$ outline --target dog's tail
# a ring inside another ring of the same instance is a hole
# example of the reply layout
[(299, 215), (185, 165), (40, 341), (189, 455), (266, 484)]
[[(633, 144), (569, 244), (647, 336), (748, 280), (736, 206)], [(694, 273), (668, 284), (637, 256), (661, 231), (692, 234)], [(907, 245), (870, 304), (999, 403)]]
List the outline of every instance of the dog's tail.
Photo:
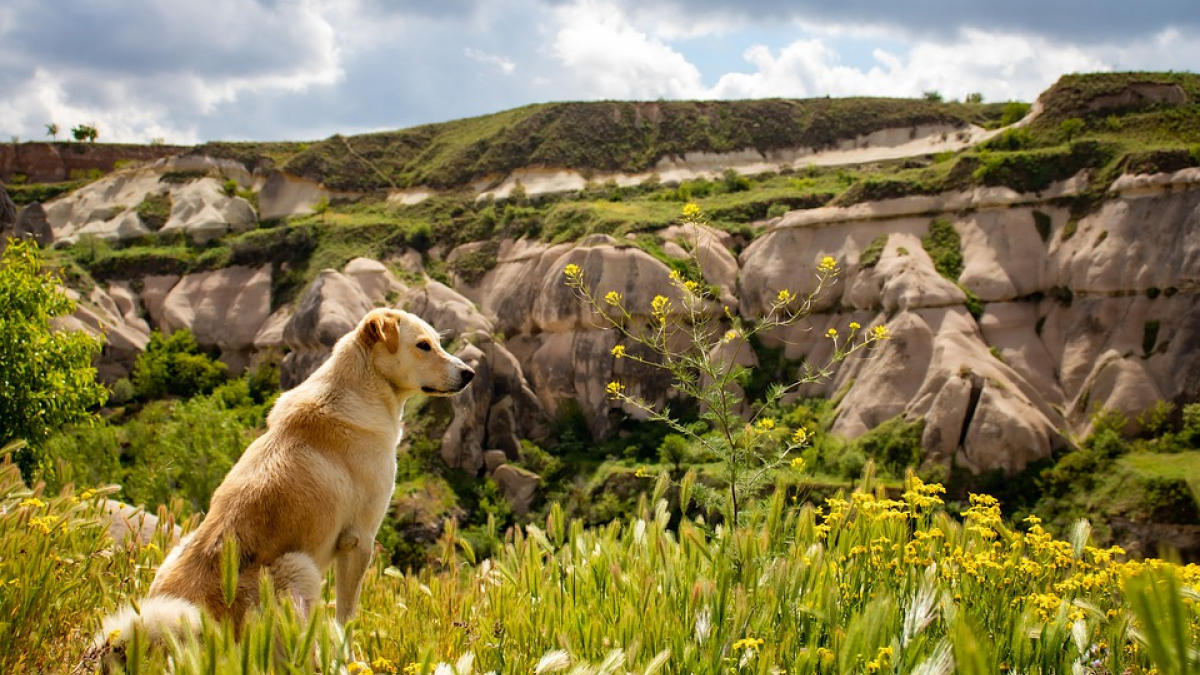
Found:
[(100, 631), (85, 654), (77, 672), (94, 672), (98, 666), (103, 672), (112, 672), (124, 669), (127, 649), (135, 639), (146, 645), (164, 644), (168, 633), (177, 637), (185, 633), (198, 630), (201, 624), (201, 609), (190, 601), (170, 596), (160, 595), (143, 599), (138, 607), (129, 606), (104, 620)]

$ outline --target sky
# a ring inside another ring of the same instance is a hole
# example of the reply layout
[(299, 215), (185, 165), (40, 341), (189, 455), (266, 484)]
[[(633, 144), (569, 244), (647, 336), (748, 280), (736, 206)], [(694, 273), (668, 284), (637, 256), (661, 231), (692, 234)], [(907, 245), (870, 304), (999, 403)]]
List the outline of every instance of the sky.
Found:
[(100, 141), (194, 143), (215, 140), (310, 140), (470, 117), (534, 103), (571, 100), (727, 99), (866, 95), (916, 97), (934, 89), (950, 100), (978, 91), (987, 101), (1032, 100), (1064, 73), (1117, 70), (1200, 71), (1200, 0), (740, 0), (209, 0), (0, 0), (0, 140), (45, 140), (50, 122), (65, 132), (79, 123), (97, 127)]

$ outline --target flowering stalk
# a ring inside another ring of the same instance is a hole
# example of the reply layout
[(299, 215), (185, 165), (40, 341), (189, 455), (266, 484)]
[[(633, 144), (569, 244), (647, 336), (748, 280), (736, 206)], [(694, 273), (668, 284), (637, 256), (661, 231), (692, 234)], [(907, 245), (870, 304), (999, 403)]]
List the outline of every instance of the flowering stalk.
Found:
[(700, 402), (703, 416), (715, 434), (702, 433), (680, 423), (665, 407), (661, 409), (614, 380), (605, 388), (610, 398), (643, 411), (651, 420), (663, 423), (722, 464), (725, 498), (717, 499), (706, 487), (695, 485), (696, 494), (724, 512), (727, 521), (735, 526), (740, 521), (745, 495), (753, 494), (775, 469), (790, 464), (799, 471), (804, 464), (789, 462), (789, 455), (809, 443), (807, 429), (790, 434), (763, 412), (803, 385), (828, 381), (837, 363), (890, 337), (886, 326), (878, 325), (864, 331), (859, 323), (851, 323), (844, 338), (832, 327), (827, 334), (834, 348), (829, 360), (818, 368), (806, 363), (802, 375), (794, 381), (774, 384), (746, 420), (740, 412), (744, 402), (738, 385), (750, 371), (738, 363), (741, 352), (757, 336), (796, 325), (811, 314), (819, 297), (834, 281), (840, 271), (834, 258), (825, 255), (815, 266), (813, 287), (807, 294), (780, 288), (763, 316), (747, 321), (726, 307), (717, 312), (719, 302), (705, 285), (700, 255), (704, 215), (694, 203), (683, 208), (683, 222), (693, 227), (695, 238), (687, 271), (671, 271), (669, 295), (655, 295), (643, 319), (634, 315), (620, 290), (609, 290), (599, 297), (588, 284), (583, 270), (576, 263), (565, 266), (566, 283), (585, 304), (624, 339), (611, 349), (612, 356), (670, 372), (675, 390)]

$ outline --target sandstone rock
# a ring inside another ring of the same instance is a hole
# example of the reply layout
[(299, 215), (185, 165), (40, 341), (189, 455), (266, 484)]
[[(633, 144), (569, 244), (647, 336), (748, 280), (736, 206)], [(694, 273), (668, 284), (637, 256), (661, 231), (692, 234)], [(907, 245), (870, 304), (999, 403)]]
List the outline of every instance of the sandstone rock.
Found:
[(1114, 350), (1109, 350), (1099, 358), (1070, 408), (1069, 420), (1082, 437), (1092, 432), (1092, 417), (1096, 412), (1110, 410), (1122, 413), (1127, 419), (1123, 433), (1130, 435), (1138, 433), (1142, 428), (1137, 418), (1165, 397), (1138, 358), (1125, 358)]
[(535, 498), (537, 490), (540, 484), (540, 478), (536, 473), (508, 464), (506, 464), (497, 468), (492, 476), (503, 492), (505, 499), (511, 504), (514, 514), (521, 515), (528, 513)]
[(424, 286), (413, 290), (408, 295), (405, 303), (406, 309), (421, 317), (437, 329), (444, 332), (449, 339), (455, 339), (466, 334), (476, 332), (491, 333), (493, 329), (492, 323), (465, 297), (444, 284), (431, 279)]
[(179, 281), (181, 276), (175, 275), (149, 275), (142, 279), (142, 289), (139, 295), (153, 326), (159, 327), (163, 325), (163, 310), (166, 299), (170, 292)]
[(502, 450), (486, 450), (483, 454), (485, 467), (488, 472), (494, 472), (497, 468), (506, 464), (509, 459), (506, 453)]
[(44, 205), (47, 220), (54, 233), (55, 240), (70, 243), (87, 234), (111, 238), (122, 236), (141, 236), (150, 232), (138, 220), (122, 219), (125, 214), (136, 218), (135, 208), (148, 196), (166, 193), (167, 186), (160, 184), (159, 174), (151, 170), (142, 169), (116, 172)]
[(240, 197), (229, 197), (224, 193), (221, 183), (213, 178), (204, 178), (175, 186), (170, 190), (171, 204), (170, 217), (162, 228), (162, 232), (183, 231), (195, 242), (203, 243), (231, 232), (243, 232), (253, 227), (257, 221), (253, 208), (246, 200)]
[(1021, 470), (1031, 462), (1050, 457), (1057, 434), (1055, 426), (1046, 418), (1031, 414), (1028, 403), (1009, 388), (999, 383), (985, 382), (964, 442), (956, 458), (956, 464), (974, 472), (998, 470), (1011, 474)]
[(219, 347), (225, 357), (244, 367), (258, 332), (270, 314), (271, 296), (271, 267), (265, 266), (260, 268), (235, 267), (186, 275), (172, 288), (162, 305), (161, 326), (167, 333), (184, 328), (192, 330), (198, 344)]
[(354, 328), (362, 317), (373, 308), (374, 303), (354, 280), (334, 270), (328, 269), (322, 271), (297, 302), (292, 315), (283, 328), (283, 340), (291, 350), (286, 356), (281, 369), (281, 385), (286, 388), (299, 384), (327, 358), (332, 347), (340, 337)]
[[(37, 242), (39, 246), (46, 247), (54, 243), (54, 233), (48, 222), (43, 204), (35, 203), (24, 206), (18, 211), (14, 229), (14, 235), (19, 238), (29, 238)], [(0, 232), (5, 229), (0, 225)]]
[(344, 269), (344, 274), (354, 280), (363, 291), (366, 296), (376, 303), (385, 302), (389, 296), (398, 296), (407, 290), (380, 261), (360, 257), (350, 261)]
[(139, 354), (143, 352), (148, 341), (148, 332), (144, 322), (139, 319), (127, 321), (116, 302), (99, 287), (94, 287), (87, 297), (80, 297), (76, 291), (68, 290), (67, 295), (76, 301), (76, 310), (71, 316), (60, 317), (53, 322), (56, 330), (83, 330), (102, 339), (103, 347), (96, 362), (98, 378), (108, 384), (129, 375)]
[(488, 413), (487, 426), (487, 436), (489, 445), (503, 451), (509, 459), (516, 460), (521, 459), (521, 450), (518, 424), (516, 419), (514, 399), (510, 396), (505, 396), (492, 404)]
[(296, 215), (307, 215), (313, 213), (313, 205), (323, 198), (328, 199), (337, 196), (345, 197), (349, 195), (332, 192), (313, 182), (276, 171), (269, 174), (258, 195), (260, 217), (265, 220), (275, 219)]
[(486, 440), (488, 413), (492, 397), (492, 374), (484, 354), (477, 346), (469, 344), (455, 354), (475, 370), (476, 374), (468, 388), (453, 398), (454, 417), (442, 438), (441, 457), (448, 466), (461, 469), (470, 473), (477, 473), (484, 465), (483, 456)]

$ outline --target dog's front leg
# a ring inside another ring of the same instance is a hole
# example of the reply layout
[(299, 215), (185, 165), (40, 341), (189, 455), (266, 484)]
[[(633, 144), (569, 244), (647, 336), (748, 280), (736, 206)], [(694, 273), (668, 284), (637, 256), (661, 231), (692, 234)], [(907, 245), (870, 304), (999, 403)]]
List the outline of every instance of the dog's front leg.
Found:
[(336, 614), (339, 624), (344, 626), (354, 614), (358, 602), (362, 579), (370, 562), (373, 546), (373, 537), (365, 537), (352, 530), (348, 530), (339, 536), (336, 558)]

